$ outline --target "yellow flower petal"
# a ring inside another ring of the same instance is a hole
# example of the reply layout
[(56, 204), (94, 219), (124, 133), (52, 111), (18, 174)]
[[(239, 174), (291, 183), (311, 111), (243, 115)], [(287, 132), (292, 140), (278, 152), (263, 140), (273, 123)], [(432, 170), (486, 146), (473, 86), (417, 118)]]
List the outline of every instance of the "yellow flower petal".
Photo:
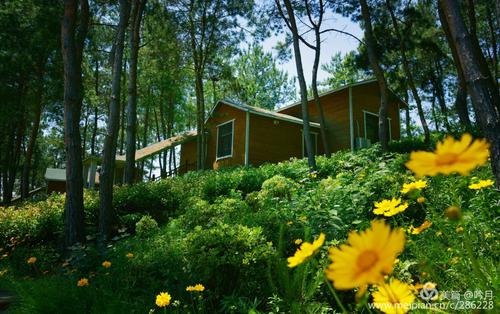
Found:
[(464, 134), (458, 142), (451, 136), (446, 137), (443, 141), (438, 143), (434, 152), (415, 151), (410, 154), (410, 160), (406, 163), (406, 167), (415, 173), (417, 177), (428, 175), (433, 176), (440, 174), (448, 175), (452, 173), (458, 173), (462, 175), (467, 175), (476, 167), (484, 164), (487, 160), (489, 156), (489, 145), (484, 139), (472, 140), (472, 136), (468, 134)]
[(333, 282), (335, 288), (344, 290), (351, 289), (365, 285), (380, 283), (384, 280), (384, 276), (392, 272), (395, 260), (398, 254), (404, 249), (405, 237), (403, 230), (400, 228), (392, 230), (383, 220), (373, 220), (370, 228), (361, 232), (351, 232), (348, 237), (347, 244), (344, 244), (337, 248), (331, 248), (329, 251), (329, 258), (333, 261), (325, 271), (327, 278)]

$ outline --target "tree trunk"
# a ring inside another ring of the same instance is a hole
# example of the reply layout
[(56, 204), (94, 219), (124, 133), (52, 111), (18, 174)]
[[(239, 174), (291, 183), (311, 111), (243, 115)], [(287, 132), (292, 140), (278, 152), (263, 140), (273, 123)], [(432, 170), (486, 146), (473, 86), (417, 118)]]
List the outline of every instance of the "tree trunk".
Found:
[(370, 10), (366, 0), (360, 0), (361, 10), (365, 28), (364, 32), (366, 40), (366, 46), (371, 67), (378, 82), (381, 95), (381, 102), (379, 112), (379, 128), (378, 132), (381, 145), (383, 150), (388, 150), (388, 135), (387, 131), (388, 127), (387, 117), (388, 99), (388, 90), (387, 85), (382, 68), (380, 66), (376, 50), (377, 43), (372, 30)]
[(324, 9), (323, 1), (321, 0), (319, 2), (319, 16), (318, 21), (319, 22), (315, 23), (312, 17), (310, 8), (307, 0), (305, 2), (305, 3), (309, 19), (314, 29), (315, 35), (315, 55), (312, 72), (312, 88), (315, 105), (319, 115), (320, 121), (320, 130), (322, 142), (324, 150), (326, 157), (331, 157), (331, 151), (330, 146), (328, 141), (327, 130), (326, 122), (323, 108), (320, 101), (317, 86), (317, 75), (319, 67), (321, 48), (321, 35), (320, 30), (323, 19)]
[(451, 134), (451, 126), (448, 120), (448, 109), (446, 103), (442, 81), (442, 74), (441, 76), (442, 71), (440, 68), (441, 66), (437, 60), (436, 62), (436, 74), (432, 73), (431, 74), (432, 79), (431, 82), (433, 86), (434, 92), (433, 96), (437, 98), (440, 110), (443, 117), (443, 122), (447, 132)]
[[(166, 122), (165, 121), (165, 114), (164, 105), (166, 101), (164, 95), (163, 90), (161, 93), (159, 111), (159, 120), (161, 128), (162, 139), (164, 140), (168, 138)], [(161, 154), (163, 162), (163, 166), (162, 170), (161, 175), (162, 178), (166, 176), (167, 170), (167, 152), (163, 151)]]
[[(430, 143), (430, 133), (423, 109), (421, 99), (416, 88), (411, 70), (406, 55), (406, 48), (403, 37), (401, 35), (397, 21), (390, 0), (386, 0), (386, 5), (390, 14), (395, 33), (398, 39), (400, 52), (402, 59), (403, 69), (407, 77), (409, 86), (413, 97), (416, 103), (417, 107), (418, 114), (424, 131), (424, 139), (425, 143)], [(366, 0), (361, 1), (366, 3)]]
[[(312, 143), (310, 131), (310, 125), (307, 94), (307, 88), (304, 76), (299, 41), (299, 35), (293, 8), (290, 0), (284, 0), (286, 10), (288, 17), (288, 21), (284, 14), (282, 16), (287, 24), (292, 34), (294, 55), (299, 83), (301, 97), (301, 101), (303, 125), (303, 135), (307, 152), (308, 165), (311, 171), (315, 170), (316, 166), (315, 155), (315, 151)], [(281, 8), (280, 0), (276, 0), (277, 7)]]
[[(158, 116), (157, 111), (153, 108), (154, 117), (155, 121), (156, 131), (157, 138), (157, 142), (160, 142), (161, 140), (160, 129), (158, 120)], [(159, 159), (160, 173), (163, 173), (163, 166), (162, 162), (161, 153), (159, 155)]]
[(85, 160), (86, 153), (87, 139), (88, 122), (90, 113), (91, 102), (89, 99), (89, 102), (87, 110), (84, 110), (84, 119), (83, 124), (84, 122), (83, 128), (82, 141), (82, 159)]
[[(490, 33), (491, 41), (491, 46), (493, 54), (492, 64), (494, 81), (496, 83), (497, 89), (499, 88), (498, 77), (499, 79), (498, 64), (498, 52), (499, 48), (497, 43), (496, 32), (495, 24), (490, 10), (487, 10), (488, 20), (488, 25)], [(497, 25), (500, 25), (500, 21), (499, 20)]]
[(37, 74), (38, 88), (35, 96), (34, 119), (28, 144), (25, 155), (22, 175), (21, 182), (21, 197), (24, 198), (28, 197), (29, 193), (29, 187), (31, 164), (33, 153), (36, 145), (36, 141), (38, 136), (41, 118), (43, 95), (43, 81), (45, 70), (45, 65), (46, 61), (44, 57), (43, 63), (39, 64)]
[[(467, 106), (467, 88), (463, 71), (460, 65), (458, 54), (456, 47), (449, 44), (452, 55), (457, 73), (457, 90), (455, 104), (455, 108), (459, 117), (460, 123), (464, 126), (465, 130), (471, 130), (472, 127)], [(448, 25), (441, 9), (442, 8), (438, 8), (439, 16), (443, 30), (447, 38), (451, 38), (450, 31)]]
[(434, 90), (432, 97), (431, 104), (431, 109), (432, 117), (434, 121), (435, 125), (435, 130), (438, 132), (440, 132), (439, 122), (437, 117), (436, 110), (436, 95)]
[[(146, 111), (144, 117), (143, 130), (143, 134), (142, 147), (146, 147), (147, 145), (148, 140), (149, 123), (150, 107), (146, 102)], [(145, 165), (143, 160), (141, 163), (141, 175), (145, 174), (144, 173), (144, 167)]]
[[(98, 104), (94, 104), (94, 117), (92, 134), (91, 141), (91, 150), (90, 154), (91, 156), (95, 156), (96, 152), (96, 141), (98, 126)], [(99, 99), (100, 92), (99, 91), (99, 62), (96, 58), (95, 62), (94, 75), (94, 81), (95, 85), (94, 86), (95, 90), (96, 98)]]
[(119, 130), (120, 128), (119, 143), (119, 151), (120, 155), (123, 155), (124, 150), (125, 138), (125, 128), (126, 124), (125, 120), (126, 114), (126, 108), (127, 94), (125, 86), (127, 85), (126, 80), (127, 82), (127, 62), (125, 59), (123, 62), (122, 78), (121, 83), (121, 94), (120, 111), (121, 109), (120, 120), (121, 120)]
[(460, 123), (466, 131), (470, 131), (472, 127), (467, 106), (467, 93), (466, 89), (465, 82), (462, 81), (460, 77), (458, 77), (459, 82), (457, 88), (455, 103), (455, 109), (458, 115)]
[(197, 153), (198, 151), (197, 160), (197, 169), (201, 170), (205, 168), (205, 138), (204, 129), (205, 111), (204, 100), (203, 81), (202, 77), (203, 73), (201, 69), (195, 70), (195, 90), (196, 94), (197, 114)]
[(146, 0), (136, 0), (134, 6), (132, 17), (132, 29), (130, 35), (130, 63), (128, 93), (127, 124), (126, 155), (125, 174), (125, 184), (133, 184), (135, 177), (135, 161), (136, 143), (137, 121), (137, 68), (140, 37), (140, 30), (142, 17)]
[(112, 91), (107, 130), (107, 134), (105, 138), (104, 147), (100, 177), (100, 184), (99, 188), (100, 196), (100, 205), (98, 231), (99, 233), (99, 241), (101, 245), (108, 241), (111, 231), (111, 226), (114, 218), (114, 214), (112, 206), (115, 165), (116, 148), (120, 119), (120, 105), (122, 64), (124, 45), (124, 38), (128, 22), (130, 11), (130, 0), (120, 0), (120, 15), (116, 38), (116, 44), (112, 76)]
[(405, 120), (406, 136), (409, 138), (413, 137), (412, 136), (411, 127), (411, 123), (410, 110), (408, 102), (409, 98), (408, 92), (406, 89), (404, 95), (404, 100), (407, 105), (405, 111)]
[[(64, 0), (64, 14), (61, 28), (62, 50), (64, 69), (64, 138), (66, 157), (66, 191), (64, 221), (64, 235), (65, 245), (69, 246), (84, 240), (84, 228), (82, 156), (81, 148), (80, 121), (83, 94), (82, 73), (82, 58), (84, 43), (88, 28), (89, 16), (88, 0)], [(80, 22), (77, 30), (78, 3), (80, 3)]]
[(447, 38), (449, 45), (455, 47), (458, 57), (459, 65), (463, 71), (468, 90), (476, 113), (476, 118), (485, 136), (490, 143), (492, 169), (496, 179), (497, 188), (500, 188), (500, 121), (498, 109), (500, 106), (500, 97), (499, 92), (489, 74), (481, 65), (485, 62), (484, 56), (475, 48), (471, 38), (466, 28), (457, 2), (452, 0), (439, 0), (439, 7), (443, 14), (439, 14), (442, 18), (441, 23), (446, 23), (449, 30), (449, 36)]

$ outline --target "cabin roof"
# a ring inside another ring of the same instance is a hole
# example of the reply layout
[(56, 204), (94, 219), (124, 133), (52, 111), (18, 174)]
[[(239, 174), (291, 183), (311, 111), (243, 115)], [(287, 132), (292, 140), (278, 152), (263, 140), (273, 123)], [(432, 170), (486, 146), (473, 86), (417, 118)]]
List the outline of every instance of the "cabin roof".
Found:
[[(135, 157), (135, 161), (139, 161), (150, 156), (158, 153), (164, 150), (177, 145), (181, 144), (191, 138), (196, 136), (197, 132), (195, 131), (189, 131), (184, 133), (183, 133), (155, 143), (140, 149), (136, 150)], [(116, 158), (117, 161), (126, 161), (126, 155), (117, 155)]]
[[(319, 94), (319, 97), (321, 97), (340, 92), (348, 88), (353, 87), (370, 84), (376, 83), (378, 81), (374, 78), (370, 79), (369, 79), (348, 84), (342, 86), (338, 88), (326, 91)], [(276, 112), (278, 113), (287, 109), (297, 106), (301, 104), (301, 101), (298, 101), (291, 104), (277, 109)], [(399, 101), (405, 106), (408, 107), (408, 104), (404, 101), (398, 96), (390, 89), (389, 88), (389, 92)], [(311, 96), (312, 97), (308, 97), (308, 101), (311, 101), (315, 99)]]
[(66, 181), (66, 171), (65, 169), (55, 168), (47, 168), (44, 176), (47, 181)]
[[(299, 118), (273, 111), (257, 107), (251, 106), (245, 104), (237, 103), (234, 101), (222, 100), (217, 103), (217, 105), (213, 107), (207, 119), (211, 117), (212, 114), (219, 105), (220, 104), (225, 104), (232, 107), (243, 111), (270, 118), (299, 124), (303, 124), (303, 120)], [(319, 128), (321, 124), (313, 122), (310, 122), (310, 125), (314, 127)]]

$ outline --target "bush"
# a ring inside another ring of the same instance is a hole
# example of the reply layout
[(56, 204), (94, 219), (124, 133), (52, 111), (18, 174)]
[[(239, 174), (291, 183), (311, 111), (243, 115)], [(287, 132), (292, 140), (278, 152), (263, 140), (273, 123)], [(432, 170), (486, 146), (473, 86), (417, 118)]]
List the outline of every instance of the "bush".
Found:
[(206, 229), (199, 226), (186, 236), (186, 257), (188, 261), (187, 272), (197, 274), (199, 281), (204, 282), (218, 295), (222, 296), (238, 292), (239, 295), (246, 295), (254, 297), (260, 293), (266, 286), (260, 284), (265, 278), (265, 269), (266, 261), (273, 253), (272, 244), (267, 242), (260, 227), (252, 228), (237, 224), (229, 225), (222, 222), (210, 228)]
[(146, 238), (149, 237), (154, 234), (158, 231), (158, 224), (151, 216), (147, 215), (145, 215), (136, 223), (136, 227), (135, 230), (137, 235), (142, 238)]
[(261, 196), (263, 198), (267, 197), (274, 198), (285, 198), (290, 199), (296, 191), (297, 187), (296, 183), (291, 180), (280, 175), (276, 175), (271, 178), (264, 181), (262, 185)]
[(0, 245), (4, 248), (7, 244), (14, 243), (25, 242), (48, 241), (56, 240), (60, 237), (62, 230), (62, 217), (64, 209), (64, 196), (59, 194), (53, 194), (44, 201), (23, 204), (24, 206), (17, 208), (13, 206), (10, 207), (0, 208)]

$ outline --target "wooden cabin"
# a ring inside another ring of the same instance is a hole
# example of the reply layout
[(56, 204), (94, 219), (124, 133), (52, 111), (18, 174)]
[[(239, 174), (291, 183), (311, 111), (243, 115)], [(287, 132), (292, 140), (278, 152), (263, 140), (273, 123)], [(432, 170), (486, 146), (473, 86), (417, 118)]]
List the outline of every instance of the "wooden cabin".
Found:
[[(230, 101), (219, 101), (210, 113), (206, 122), (206, 149), (205, 168), (210, 169), (240, 165), (250, 165), (257, 166), (266, 162), (274, 163), (294, 157), (301, 158), (305, 156), (302, 113), (300, 102), (272, 111)], [(377, 80), (368, 80), (348, 85), (320, 94), (320, 100), (326, 121), (327, 139), (332, 151), (366, 147), (378, 141), (378, 113), (380, 102), (380, 96)], [(400, 109), (408, 105), (390, 91), (388, 114), (389, 140), (396, 140), (400, 138)], [(196, 133), (192, 135), (181, 144), (180, 165), (184, 172), (196, 169), (196, 154), (197, 148)], [(308, 101), (309, 108), (311, 132), (316, 154), (323, 154), (324, 150), (320, 136), (319, 114), (313, 99)]]
[[(210, 113), (206, 123), (206, 157), (205, 168), (210, 169), (240, 165), (259, 165), (266, 162), (278, 162), (292, 157), (303, 158), (304, 150), (302, 130), (303, 124), (302, 119), (268, 110), (227, 101), (219, 101)], [(196, 157), (197, 145), (196, 136), (192, 136), (192, 138), (181, 145), (180, 166), (186, 165), (183, 170), (188, 171), (196, 169)], [(322, 153), (319, 143), (319, 124), (311, 121), (310, 125), (312, 133), (316, 136), (315, 144), (317, 153)]]
[[(328, 142), (333, 152), (344, 149), (355, 149), (369, 146), (373, 143), (378, 142), (378, 114), (380, 103), (380, 94), (378, 84), (376, 80), (369, 80), (347, 85), (331, 91), (326, 92), (320, 95), (320, 101), (324, 112), (327, 135)], [(388, 109), (389, 140), (398, 140), (400, 137), (400, 109), (408, 106), (403, 101), (390, 90)], [(302, 118), (301, 106), (300, 102), (278, 109), (277, 112), (293, 116), (298, 118)], [(316, 106), (314, 100), (309, 100), (308, 104), (310, 121), (319, 122), (319, 114)]]

